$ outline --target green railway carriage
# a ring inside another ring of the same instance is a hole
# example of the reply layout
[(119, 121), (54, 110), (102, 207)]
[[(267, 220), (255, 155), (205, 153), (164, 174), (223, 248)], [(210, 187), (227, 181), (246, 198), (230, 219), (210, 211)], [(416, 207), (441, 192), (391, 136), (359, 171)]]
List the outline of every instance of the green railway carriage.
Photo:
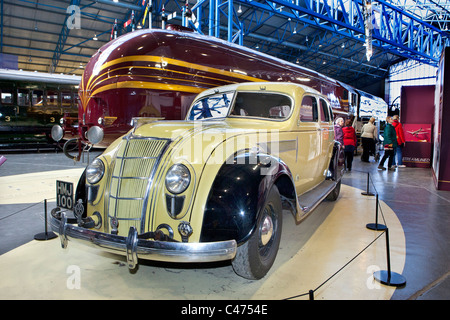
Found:
[(0, 146), (14, 147), (29, 142), (55, 143), (51, 138), (52, 126), (61, 122), (64, 117), (68, 121), (77, 121), (78, 115), (78, 86), (80, 78), (76, 76), (59, 75), (10, 70), (0, 70)]

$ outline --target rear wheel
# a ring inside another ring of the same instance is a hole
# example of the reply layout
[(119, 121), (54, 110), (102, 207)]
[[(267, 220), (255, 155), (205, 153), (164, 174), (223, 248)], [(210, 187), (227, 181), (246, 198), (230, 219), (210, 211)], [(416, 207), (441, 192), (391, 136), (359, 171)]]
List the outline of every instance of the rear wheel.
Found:
[(255, 280), (260, 279), (265, 276), (272, 266), (275, 260), (278, 250), (281, 237), (282, 225), (282, 206), (279, 192), (275, 184), (271, 189), (266, 200), (262, 211), (257, 221), (256, 228), (250, 237), (247, 242), (238, 247), (236, 256), (232, 262), (234, 271), (239, 275), (245, 278)]

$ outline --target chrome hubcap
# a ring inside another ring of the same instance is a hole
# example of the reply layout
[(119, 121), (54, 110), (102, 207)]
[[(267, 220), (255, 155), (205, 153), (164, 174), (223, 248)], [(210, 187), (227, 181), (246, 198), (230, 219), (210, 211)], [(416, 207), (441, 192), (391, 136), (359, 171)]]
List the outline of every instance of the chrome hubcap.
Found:
[(262, 245), (264, 246), (269, 242), (272, 237), (273, 233), (273, 228), (274, 228), (272, 219), (270, 216), (266, 215), (261, 226), (260, 232), (261, 240)]

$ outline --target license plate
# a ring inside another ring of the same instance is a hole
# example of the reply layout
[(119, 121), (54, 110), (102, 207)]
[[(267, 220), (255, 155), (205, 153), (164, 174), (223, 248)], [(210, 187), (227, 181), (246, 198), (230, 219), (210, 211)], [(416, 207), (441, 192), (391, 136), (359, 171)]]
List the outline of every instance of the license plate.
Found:
[(74, 194), (73, 183), (69, 182), (59, 181), (57, 179), (56, 184), (57, 207), (68, 209), (71, 210), (73, 209), (73, 196)]

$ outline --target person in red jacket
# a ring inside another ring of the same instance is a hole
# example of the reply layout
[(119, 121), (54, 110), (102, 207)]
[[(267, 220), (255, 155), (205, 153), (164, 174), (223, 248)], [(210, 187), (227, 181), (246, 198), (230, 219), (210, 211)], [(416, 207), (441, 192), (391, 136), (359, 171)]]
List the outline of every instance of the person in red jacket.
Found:
[(394, 126), (396, 132), (397, 138), (397, 147), (395, 150), (394, 165), (397, 165), (397, 167), (405, 167), (402, 162), (402, 150), (405, 144), (405, 141), (403, 129), (401, 123), (399, 122), (399, 118), (398, 114), (393, 116), (393, 121), (392, 125)]
[(345, 166), (347, 170), (347, 171), (351, 171), (352, 167), (353, 158), (354, 152), (357, 146), (357, 141), (356, 132), (354, 128), (352, 127), (352, 123), (350, 119), (345, 120), (345, 125), (343, 129), (344, 136), (343, 140), (344, 144)]

